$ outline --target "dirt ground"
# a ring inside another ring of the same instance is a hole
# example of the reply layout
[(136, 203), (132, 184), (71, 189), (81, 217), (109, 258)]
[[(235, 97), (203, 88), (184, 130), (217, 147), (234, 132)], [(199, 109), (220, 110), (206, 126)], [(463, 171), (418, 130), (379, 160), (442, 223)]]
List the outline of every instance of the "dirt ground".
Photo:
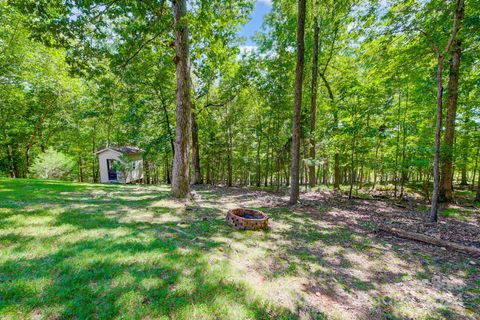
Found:
[[(236, 207), (260, 208), (271, 215), (271, 230), (261, 236), (251, 233), (243, 234), (241, 239), (250, 238), (248, 244), (225, 238), (231, 250), (224, 252), (224, 257), (239, 269), (248, 271), (253, 284), (263, 288), (273, 301), (291, 309), (297, 308), (296, 313), (306, 318), (363, 319), (480, 319), (480, 259), (440, 247), (400, 238), (376, 230), (380, 223), (462, 244), (480, 248), (480, 210), (471, 206), (454, 205), (455, 210), (468, 210), (470, 214), (464, 219), (441, 217), (436, 225), (425, 222), (428, 212), (421, 201), (408, 200), (397, 202), (386, 199), (349, 199), (344, 195), (326, 190), (303, 193), (299, 204), (292, 207), (287, 205), (288, 195), (280, 193), (273, 193), (231, 188), (200, 189), (195, 197), (197, 206), (219, 206), (225, 210)], [(301, 305), (295, 305), (294, 301), (302, 301)], [(210, 200), (203, 195), (214, 195)]]

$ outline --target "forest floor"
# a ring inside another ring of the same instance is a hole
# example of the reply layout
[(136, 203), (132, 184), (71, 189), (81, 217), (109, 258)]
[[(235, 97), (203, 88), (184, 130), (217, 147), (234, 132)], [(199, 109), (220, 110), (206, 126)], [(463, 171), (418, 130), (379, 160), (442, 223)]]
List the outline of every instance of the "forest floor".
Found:
[[(401, 203), (379, 198), (349, 200), (342, 194), (324, 190), (303, 193), (301, 203), (290, 208), (285, 194), (237, 188), (198, 188), (193, 201), (184, 202), (173, 200), (167, 187), (105, 185), (33, 180), (0, 179), (0, 318), (5, 319), (87, 319), (340, 319), (480, 319), (480, 259), (434, 246), (399, 238), (377, 231), (376, 225), (385, 223), (480, 248), (480, 204), (462, 203), (444, 208), (437, 226), (425, 223), (426, 207), (414, 197)], [(269, 215), (271, 229), (267, 231), (235, 231), (226, 224), (225, 215), (228, 209), (241, 206), (260, 209)]]

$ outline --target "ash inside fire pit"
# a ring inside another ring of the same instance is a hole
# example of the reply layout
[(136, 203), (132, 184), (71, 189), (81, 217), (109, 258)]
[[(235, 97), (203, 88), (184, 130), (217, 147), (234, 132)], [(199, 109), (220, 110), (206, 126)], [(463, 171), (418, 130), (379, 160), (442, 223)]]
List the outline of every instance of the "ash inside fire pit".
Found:
[(268, 226), (268, 216), (263, 213), (263, 212), (256, 210), (237, 208), (228, 211), (226, 219), (229, 224), (235, 228), (241, 230), (253, 230), (266, 229)]

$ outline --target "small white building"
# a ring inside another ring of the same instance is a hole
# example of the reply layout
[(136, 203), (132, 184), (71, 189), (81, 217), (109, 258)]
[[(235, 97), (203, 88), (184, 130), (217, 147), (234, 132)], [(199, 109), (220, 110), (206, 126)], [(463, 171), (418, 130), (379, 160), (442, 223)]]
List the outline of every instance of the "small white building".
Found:
[[(143, 150), (139, 148), (130, 146), (114, 147), (110, 146), (96, 152), (98, 158), (100, 170), (100, 182), (105, 183), (128, 183), (141, 180), (143, 179)], [(118, 162), (125, 165), (128, 158), (128, 170), (119, 170), (115, 162)]]

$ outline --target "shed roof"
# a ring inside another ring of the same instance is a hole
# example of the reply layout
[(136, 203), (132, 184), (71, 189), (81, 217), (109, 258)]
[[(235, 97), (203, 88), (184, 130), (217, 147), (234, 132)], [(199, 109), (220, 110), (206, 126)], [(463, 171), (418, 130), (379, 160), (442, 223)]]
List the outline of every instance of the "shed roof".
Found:
[(104, 148), (96, 152), (98, 154), (103, 152), (107, 150), (113, 150), (123, 154), (135, 154), (142, 153), (145, 151), (142, 149), (137, 147), (131, 146), (111, 146)]

